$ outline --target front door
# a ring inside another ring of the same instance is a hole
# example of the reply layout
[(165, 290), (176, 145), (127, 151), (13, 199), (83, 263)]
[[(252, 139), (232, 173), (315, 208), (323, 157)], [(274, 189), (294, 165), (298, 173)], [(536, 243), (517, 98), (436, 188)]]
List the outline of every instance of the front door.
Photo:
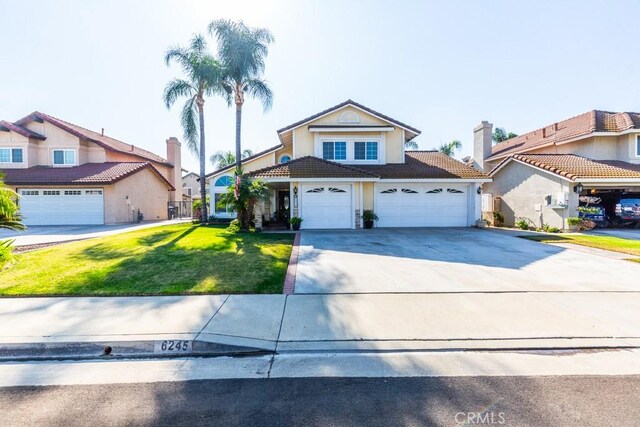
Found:
[(289, 190), (278, 190), (277, 211), (277, 217), (278, 221), (282, 221), (288, 224), (290, 208), (290, 194)]

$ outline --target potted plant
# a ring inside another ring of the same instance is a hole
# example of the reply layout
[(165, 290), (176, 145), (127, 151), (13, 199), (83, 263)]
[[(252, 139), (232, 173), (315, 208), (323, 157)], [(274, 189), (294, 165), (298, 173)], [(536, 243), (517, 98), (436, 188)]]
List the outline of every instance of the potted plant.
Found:
[(295, 230), (299, 230), (303, 219), (299, 217), (292, 217), (289, 221), (294, 231)]
[(373, 227), (374, 221), (376, 221), (379, 219), (377, 215), (371, 210), (364, 210), (362, 216), (362, 218), (364, 222), (364, 228), (366, 229), (370, 229)]

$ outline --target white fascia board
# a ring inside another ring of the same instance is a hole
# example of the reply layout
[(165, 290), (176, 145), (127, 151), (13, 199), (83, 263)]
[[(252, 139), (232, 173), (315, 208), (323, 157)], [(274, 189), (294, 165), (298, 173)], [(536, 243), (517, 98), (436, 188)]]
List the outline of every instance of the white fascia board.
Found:
[(361, 182), (370, 182), (379, 181), (379, 178), (260, 178), (266, 182), (288, 182), (292, 181), (301, 182)]
[(609, 183), (622, 184), (628, 183), (629, 184), (640, 184), (640, 178), (580, 178), (575, 180), (575, 182), (586, 184), (591, 183), (601, 185)]
[(348, 127), (324, 127), (320, 128), (312, 126), (309, 127), (309, 132), (372, 132), (390, 132), (395, 130), (395, 127), (391, 126), (387, 127), (377, 127), (373, 126), (367, 127), (368, 126)]
[(415, 182), (423, 182), (427, 183), (432, 182), (439, 182), (462, 183), (488, 183), (493, 181), (493, 178), (466, 179), (443, 178), (437, 179), (380, 179), (379, 182), (382, 183), (392, 183)]

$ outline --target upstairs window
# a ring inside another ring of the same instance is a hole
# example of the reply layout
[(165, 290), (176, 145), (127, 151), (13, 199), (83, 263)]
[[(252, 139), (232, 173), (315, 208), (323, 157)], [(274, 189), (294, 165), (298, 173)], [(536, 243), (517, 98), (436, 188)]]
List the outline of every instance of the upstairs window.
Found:
[(71, 149), (57, 149), (53, 151), (53, 165), (76, 165), (76, 154), (75, 150)]
[(346, 160), (346, 141), (323, 141), (323, 159), (328, 160)]
[(354, 144), (354, 160), (378, 160), (378, 142), (372, 141), (362, 142), (357, 140)]
[(636, 156), (639, 157), (640, 157), (640, 136), (637, 136), (636, 143)]
[(23, 163), (23, 148), (0, 148), (0, 163)]

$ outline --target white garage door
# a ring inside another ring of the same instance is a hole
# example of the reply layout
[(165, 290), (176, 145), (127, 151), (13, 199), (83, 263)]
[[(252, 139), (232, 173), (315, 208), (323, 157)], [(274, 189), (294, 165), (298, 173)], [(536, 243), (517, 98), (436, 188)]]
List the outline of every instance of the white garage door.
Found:
[(70, 189), (19, 189), (20, 196), (19, 203), (25, 225), (75, 225), (104, 224), (104, 202), (102, 189)]
[(351, 228), (352, 224), (352, 216), (355, 214), (352, 208), (352, 192), (351, 185), (318, 183), (319, 184), (305, 184), (301, 186), (301, 216), (303, 220), (301, 228), (308, 229), (340, 229)]
[(399, 184), (376, 185), (376, 213), (379, 218), (377, 227), (433, 227), (468, 226), (468, 197), (469, 185), (440, 184), (432, 185), (404, 183), (406, 184)]

